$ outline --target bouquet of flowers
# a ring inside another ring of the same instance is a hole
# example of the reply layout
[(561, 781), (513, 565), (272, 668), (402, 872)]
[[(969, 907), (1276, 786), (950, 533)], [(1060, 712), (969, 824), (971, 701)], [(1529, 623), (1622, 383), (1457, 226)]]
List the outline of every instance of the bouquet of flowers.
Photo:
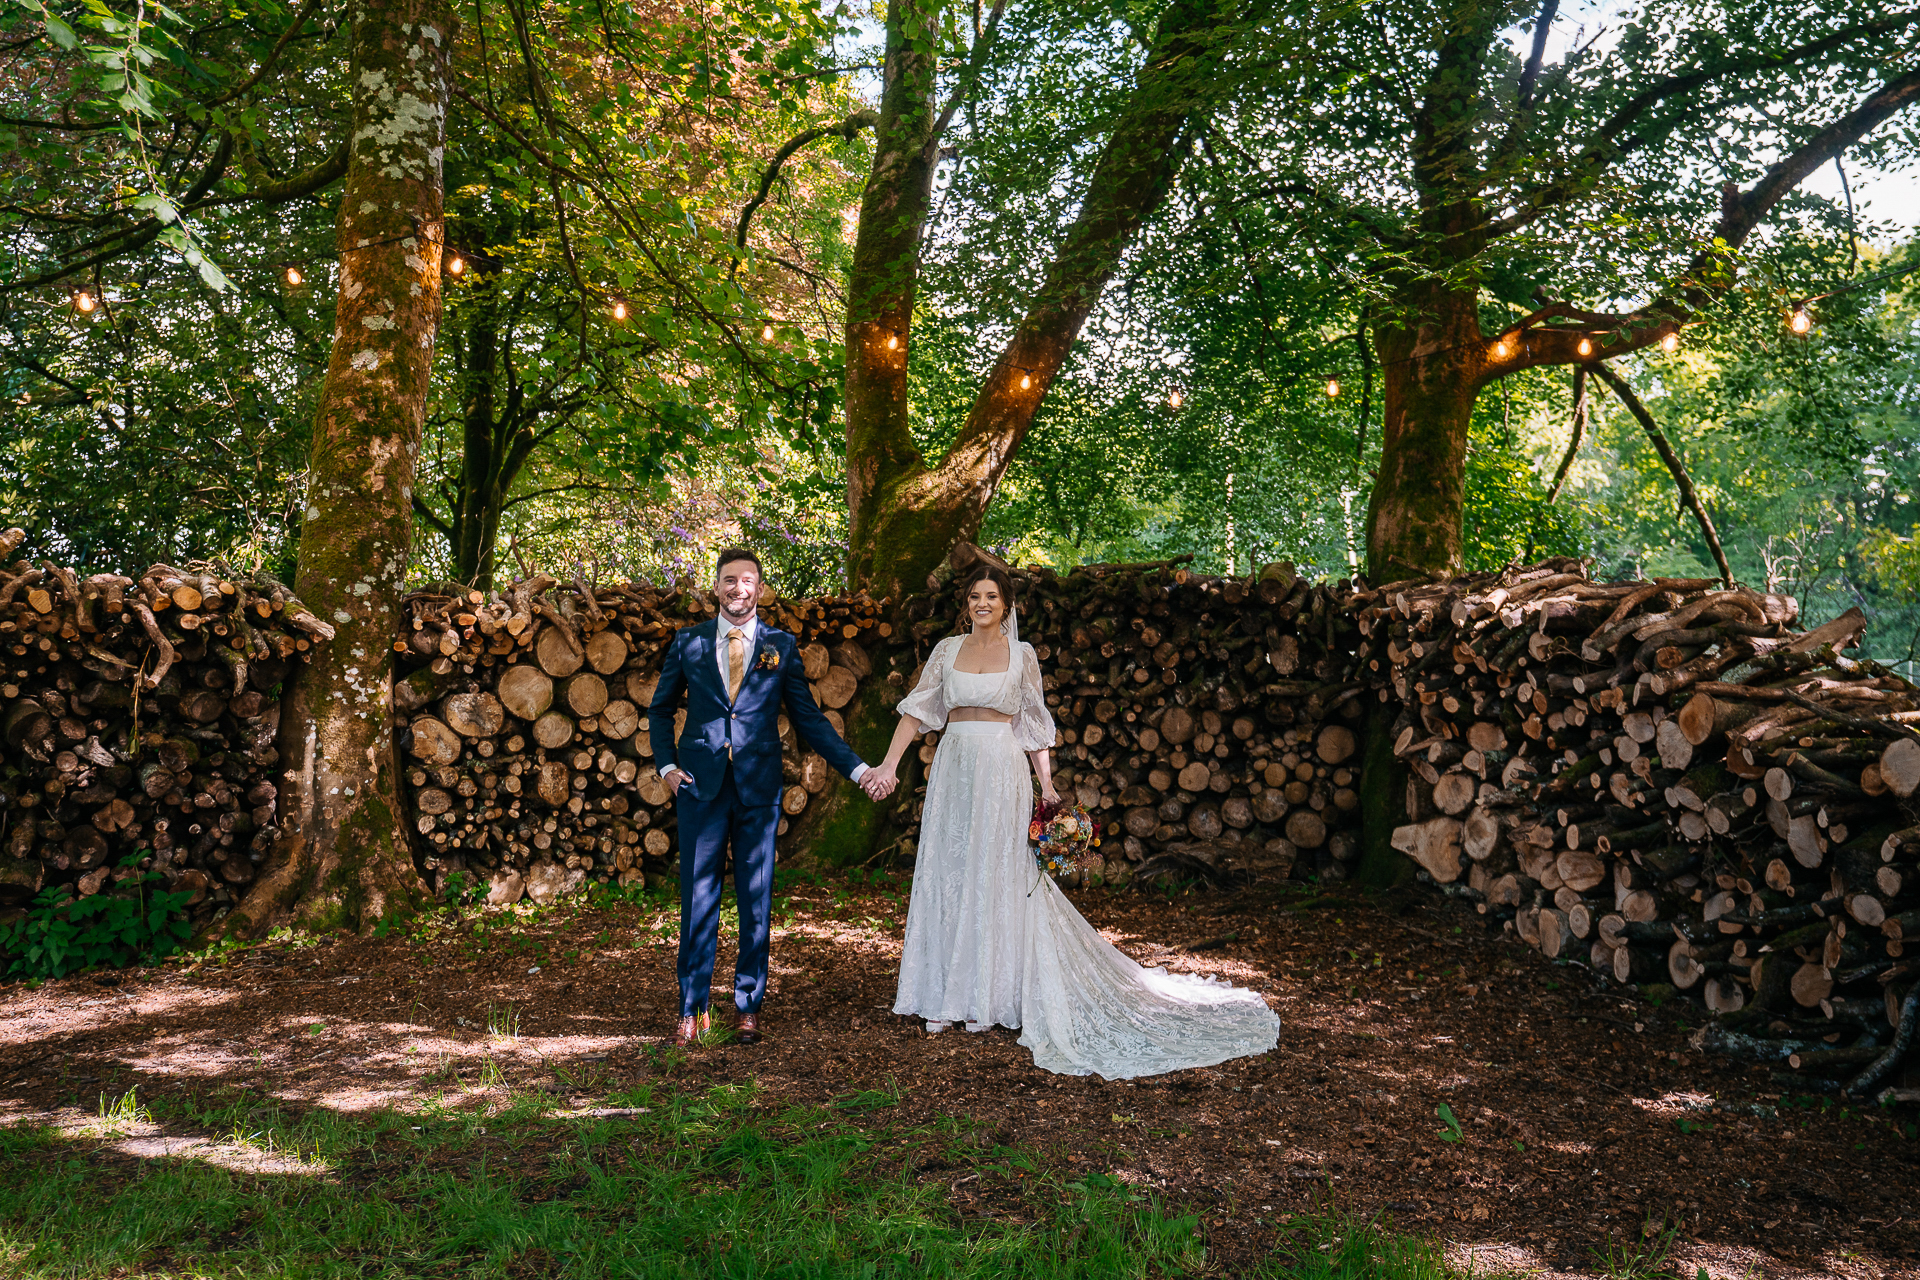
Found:
[(1029, 830), (1036, 862), (1042, 872), (1056, 876), (1076, 867), (1089, 850), (1099, 845), (1098, 827), (1084, 808), (1059, 802), (1049, 804), (1043, 802), (1035, 811)]

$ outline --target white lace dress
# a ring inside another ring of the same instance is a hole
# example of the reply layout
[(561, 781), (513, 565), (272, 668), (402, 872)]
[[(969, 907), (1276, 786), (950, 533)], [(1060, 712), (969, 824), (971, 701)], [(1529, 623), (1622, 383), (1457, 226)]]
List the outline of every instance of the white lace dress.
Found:
[[(1101, 937), (1035, 863), (1027, 843), (1033, 793), (1026, 752), (1052, 747), (1055, 735), (1033, 649), (1016, 641), (1006, 672), (978, 674), (953, 669), (960, 636), (936, 646), (914, 691), (897, 708), (931, 730), (944, 729), (930, 770), (894, 1012), (936, 1020), (1016, 1026), (1039, 1066), (1056, 1073), (1131, 1079), (1270, 1051), (1277, 1043), (1279, 1020), (1257, 994), (1216, 980), (1142, 968)], [(951, 708), (984, 707), (1015, 717), (1012, 723), (947, 720)]]

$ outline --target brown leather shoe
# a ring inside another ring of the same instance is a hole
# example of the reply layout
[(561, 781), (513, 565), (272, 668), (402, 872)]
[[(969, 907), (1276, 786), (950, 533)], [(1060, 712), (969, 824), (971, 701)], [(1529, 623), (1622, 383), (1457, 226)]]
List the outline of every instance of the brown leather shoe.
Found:
[(739, 1015), (735, 1031), (736, 1041), (744, 1046), (758, 1043), (761, 1037), (758, 1028), (756, 1013), (743, 1013)]
[(696, 1014), (684, 1016), (678, 1021), (672, 1040), (673, 1047), (684, 1048), (690, 1047), (711, 1028), (711, 1015), (709, 1011), (702, 1011)]

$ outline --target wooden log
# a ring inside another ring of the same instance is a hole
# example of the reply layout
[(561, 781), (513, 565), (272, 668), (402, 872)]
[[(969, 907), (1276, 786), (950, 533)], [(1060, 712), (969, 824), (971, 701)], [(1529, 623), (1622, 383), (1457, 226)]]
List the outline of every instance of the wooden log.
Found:
[(585, 660), (585, 654), (567, 631), (558, 625), (550, 624), (540, 629), (534, 644), (534, 656), (541, 670), (555, 679), (567, 677), (579, 671)]
[(464, 748), (461, 738), (447, 724), (432, 716), (418, 716), (410, 724), (411, 736), (408, 748), (410, 754), (431, 766), (451, 765), (459, 760)]
[(579, 673), (566, 680), (563, 685), (564, 700), (568, 708), (578, 717), (588, 717), (597, 716), (610, 700), (605, 680), (599, 674), (590, 671)]
[(563, 746), (572, 740), (575, 730), (575, 722), (564, 714), (557, 712), (550, 712), (538, 718), (533, 727), (532, 734), (536, 743), (542, 747), (552, 750)]
[(489, 738), (498, 734), (505, 725), (505, 709), (501, 701), (493, 694), (482, 691), (450, 694), (440, 704), (441, 719), (456, 733), (467, 738)]
[(839, 666), (830, 666), (818, 682), (818, 699), (822, 706), (837, 710), (847, 705), (858, 691), (858, 679), (849, 669)]
[(524, 663), (508, 666), (495, 685), (495, 695), (506, 710), (522, 720), (536, 721), (552, 707), (554, 692), (553, 679), (536, 666)]
[[(1392, 847), (1412, 857), (1439, 883), (1450, 883), (1458, 879), (1461, 873), (1461, 841), (1463, 824), (1455, 818), (1441, 817), (1396, 828), (1391, 835)], [(1294, 838), (1290, 823), (1288, 835), (1298, 846), (1304, 843)], [(1307, 814), (1296, 814), (1295, 818), (1314, 816)]]
[(590, 636), (585, 643), (585, 660), (592, 670), (602, 676), (611, 676), (628, 661), (630, 650), (623, 636), (613, 628), (609, 627)]
[(1888, 789), (1897, 797), (1904, 800), (1912, 797), (1920, 786), (1920, 743), (1910, 738), (1901, 738), (1887, 746), (1881, 754), (1878, 767), (1880, 777)]
[(1322, 762), (1330, 765), (1337, 764), (1351, 758), (1357, 749), (1357, 738), (1352, 730), (1342, 725), (1332, 724), (1323, 727), (1316, 739), (1315, 746), (1316, 754)]
[(611, 739), (627, 739), (638, 731), (643, 722), (639, 709), (625, 699), (613, 699), (605, 704), (598, 716), (602, 734)]

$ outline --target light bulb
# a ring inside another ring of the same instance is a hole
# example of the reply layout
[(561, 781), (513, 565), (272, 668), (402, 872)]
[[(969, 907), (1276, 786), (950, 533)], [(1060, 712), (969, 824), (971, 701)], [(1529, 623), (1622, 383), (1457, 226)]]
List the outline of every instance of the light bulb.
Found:
[(624, 321), (627, 317), (627, 307), (624, 301), (616, 301), (612, 308), (612, 316), (615, 321)]
[(304, 276), (298, 267), (288, 266), (283, 272), (285, 283), (291, 287), (300, 287), (304, 282)]
[(1031, 388), (1031, 378), (1029, 374), (1023, 373), (1020, 383), (1020, 389), (1027, 390)]
[(1805, 306), (1800, 306), (1793, 311), (1789, 319), (1789, 328), (1795, 335), (1804, 335), (1808, 333), (1812, 326), (1811, 316)]
[(1591, 341), (1584, 336), (1577, 345), (1577, 353), (1582, 357), (1590, 356), (1593, 350)]
[(889, 336), (886, 346), (888, 350), (896, 350), (899, 344), (899, 339), (897, 333)]
[(1679, 334), (1670, 332), (1662, 337), (1659, 345), (1664, 352), (1671, 353), (1677, 351), (1680, 344)]
[(1329, 379), (1326, 385), (1326, 393), (1329, 398), (1338, 398), (1341, 388), (1338, 379)]
[(1176, 389), (1170, 393), (1169, 402), (1170, 406), (1175, 409), (1179, 409), (1183, 403), (1183, 394), (1180, 390)]
[(770, 323), (763, 326), (761, 337), (763, 342), (773, 342), (775, 335), (775, 331)]
[(446, 263), (446, 273), (452, 276), (460, 276), (464, 271), (465, 265), (463, 257), (458, 254), (453, 254)]
[(97, 305), (96, 300), (90, 292), (84, 290), (77, 293), (74, 298), (74, 303), (77, 310), (85, 315), (94, 311)]

